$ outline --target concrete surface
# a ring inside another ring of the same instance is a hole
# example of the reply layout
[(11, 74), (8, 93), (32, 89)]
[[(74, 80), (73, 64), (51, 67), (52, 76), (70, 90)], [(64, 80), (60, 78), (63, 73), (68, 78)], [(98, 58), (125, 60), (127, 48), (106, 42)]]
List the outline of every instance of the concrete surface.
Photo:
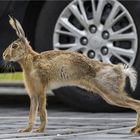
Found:
[[(40, 134), (36, 133), (18, 133), (17, 130), (21, 128), (26, 126), (28, 118), (27, 119), (28, 112), (28, 108), (16, 107), (8, 107), (7, 107), (0, 108), (0, 139), (7, 140), (11, 139), (14, 140), (47, 140), (103, 140), (125, 140), (123, 139), (130, 140), (135, 140), (140, 139), (140, 137), (138, 136), (133, 136), (129, 134), (129, 129), (134, 125), (135, 121), (135, 116), (137, 114), (132, 112), (128, 113), (95, 113), (79, 112), (75, 112), (67, 108), (50, 108), (48, 111), (48, 123), (46, 126), (45, 132)], [(39, 119), (38, 117), (35, 126), (36, 128), (39, 124)]]

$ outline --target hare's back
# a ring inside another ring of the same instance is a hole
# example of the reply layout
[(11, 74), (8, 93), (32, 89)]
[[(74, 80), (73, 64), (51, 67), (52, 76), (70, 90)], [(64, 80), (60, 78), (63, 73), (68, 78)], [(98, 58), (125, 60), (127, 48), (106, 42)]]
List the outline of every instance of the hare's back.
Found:
[(93, 72), (95, 67), (95, 63), (97, 63), (93, 61), (95, 60), (92, 60), (81, 54), (75, 52), (59, 51), (48, 51), (41, 53), (41, 58), (43, 62), (44, 60), (44, 63), (48, 63), (46, 64), (53, 67), (53, 70), (57, 71), (61, 71), (62, 69), (66, 71), (67, 73), (71, 72), (72, 73), (70, 74), (75, 73), (75, 74), (81, 72), (81, 74), (88, 74), (89, 72)]
[(64, 64), (69, 66), (73, 66), (77, 67), (75, 66), (79, 67), (79, 66), (83, 67), (87, 66), (88, 67), (92, 65), (93, 67), (94, 63), (94, 60), (92, 60), (83, 55), (76, 52), (66, 51), (48, 51), (41, 53), (41, 58), (44, 60), (46, 60), (46, 62), (56, 64), (54, 65), (60, 64), (60, 66)]

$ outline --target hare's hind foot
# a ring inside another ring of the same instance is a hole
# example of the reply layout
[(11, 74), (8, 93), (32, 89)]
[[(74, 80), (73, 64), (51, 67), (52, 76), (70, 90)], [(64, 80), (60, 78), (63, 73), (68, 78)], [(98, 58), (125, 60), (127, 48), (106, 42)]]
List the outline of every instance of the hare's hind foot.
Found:
[(140, 127), (136, 126), (130, 129), (130, 133), (136, 135), (140, 135)]
[(131, 128), (130, 131), (131, 134), (135, 134), (135, 132), (137, 128), (136, 126), (135, 126)]
[(45, 125), (46, 123), (42, 124), (41, 124), (38, 128), (33, 130), (33, 132), (41, 133), (44, 132), (45, 128)]
[(40, 126), (37, 128), (32, 130), (34, 131), (31, 132), (35, 132), (40, 133), (44, 132), (46, 124), (46, 120), (45, 122), (42, 122)]

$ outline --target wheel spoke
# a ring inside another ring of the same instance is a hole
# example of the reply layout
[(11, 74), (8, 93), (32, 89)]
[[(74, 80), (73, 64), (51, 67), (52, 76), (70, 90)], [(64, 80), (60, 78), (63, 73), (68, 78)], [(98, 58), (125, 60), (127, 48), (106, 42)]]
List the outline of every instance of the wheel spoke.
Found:
[(75, 46), (73, 46), (67, 50), (71, 51), (81, 51), (82, 52), (86, 49), (81, 45), (75, 44)]
[(88, 20), (86, 14), (85, 9), (83, 5), (83, 1), (82, 0), (78, 0), (79, 7), (82, 14), (83, 18), (86, 24), (87, 23), (88, 25)]
[(112, 26), (113, 20), (115, 17), (117, 12), (119, 11), (120, 7), (118, 3), (115, 3), (112, 10), (111, 10), (110, 14), (107, 19), (104, 26), (104, 30), (106, 30), (110, 27)]
[(96, 10), (95, 8), (95, 4), (94, 0), (91, 0), (92, 8), (93, 20), (94, 23)]
[(105, 63), (107, 63), (111, 64), (110, 57), (108, 56), (100, 56), (102, 57), (102, 61)]
[(98, 7), (97, 6), (97, 11), (95, 13), (95, 21), (96, 25), (100, 25), (101, 15), (102, 17), (102, 12), (106, 3), (106, 0), (99, 0)]
[(68, 49), (76, 47), (76, 43), (70, 44), (63, 44), (58, 43), (54, 44), (54, 47), (58, 49), (61, 48), (65, 49), (66, 47)]
[(133, 27), (133, 26), (134, 25), (130, 24), (125, 27), (113, 33), (116, 34), (120, 34), (124, 32)]
[(61, 18), (60, 23), (60, 24), (68, 30), (75, 35), (80, 38), (80, 37), (84, 36), (83, 35), (82, 31), (79, 30), (69, 22), (67, 18)]
[(126, 13), (124, 10), (122, 13), (115, 18), (112, 22), (111, 27), (113, 25), (123, 17), (127, 14)]
[(85, 19), (83, 17), (80, 13), (76, 5), (71, 5), (69, 8), (73, 14), (84, 28), (87, 28), (87, 23), (85, 23)]
[(57, 33), (70, 36), (74, 36), (75, 38), (75, 35), (73, 33), (65, 31), (60, 30), (56, 30), (56, 34)]
[(129, 66), (129, 64), (124, 58), (119, 55), (115, 53), (112, 54), (117, 58), (123, 63)]
[(130, 58), (132, 58), (134, 55), (134, 51), (131, 49), (128, 50), (120, 48), (113, 46), (115, 47), (110, 47), (109, 50), (113, 53), (117, 53), (115, 54), (126, 56)]
[(124, 34), (112, 34), (112, 35), (109, 40), (113, 41), (112, 40), (114, 41), (117, 40), (134, 40), (135, 38), (135, 37), (134, 33), (126, 33)]

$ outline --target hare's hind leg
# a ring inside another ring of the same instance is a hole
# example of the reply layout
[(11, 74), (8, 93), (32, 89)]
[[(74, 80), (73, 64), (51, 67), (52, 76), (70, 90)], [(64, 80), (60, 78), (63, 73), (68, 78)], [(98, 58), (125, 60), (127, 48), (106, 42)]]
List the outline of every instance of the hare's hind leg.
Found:
[(47, 120), (47, 116), (46, 105), (46, 96), (44, 92), (43, 94), (41, 93), (42, 94), (38, 95), (39, 106), (38, 109), (40, 117), (41, 124), (40, 124), (39, 128), (38, 128), (32, 131), (37, 132), (43, 132), (45, 128)]
[(136, 126), (131, 129), (131, 133), (138, 134), (140, 134), (140, 101), (127, 96), (128, 95), (124, 92), (116, 93), (117, 92), (113, 92), (109, 93), (101, 93), (100, 95), (110, 104), (118, 106), (132, 109), (136, 111), (137, 113), (137, 115)]
[(19, 130), (19, 132), (30, 132), (31, 131), (34, 124), (35, 119), (38, 106), (38, 100), (37, 95), (33, 95), (31, 96), (30, 97), (30, 106), (29, 119), (28, 126), (25, 128)]

